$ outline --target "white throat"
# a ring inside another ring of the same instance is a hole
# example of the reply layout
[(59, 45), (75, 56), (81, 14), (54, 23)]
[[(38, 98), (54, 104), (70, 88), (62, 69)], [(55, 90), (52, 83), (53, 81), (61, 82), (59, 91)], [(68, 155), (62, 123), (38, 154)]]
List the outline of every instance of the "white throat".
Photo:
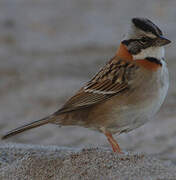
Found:
[(160, 59), (164, 58), (165, 52), (164, 47), (149, 47), (149, 48), (141, 50), (141, 52), (136, 55), (133, 55), (133, 58), (134, 60), (139, 59), (145, 59), (147, 57), (153, 57), (159, 59)]

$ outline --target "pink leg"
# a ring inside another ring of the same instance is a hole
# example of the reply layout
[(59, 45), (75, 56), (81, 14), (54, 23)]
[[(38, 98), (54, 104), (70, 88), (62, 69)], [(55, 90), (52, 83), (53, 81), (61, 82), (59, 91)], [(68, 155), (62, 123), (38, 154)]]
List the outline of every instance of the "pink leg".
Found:
[(122, 154), (123, 153), (120, 148), (120, 147), (116, 141), (113, 137), (111, 133), (107, 132), (104, 133), (108, 140), (111, 145), (114, 152), (121, 153)]

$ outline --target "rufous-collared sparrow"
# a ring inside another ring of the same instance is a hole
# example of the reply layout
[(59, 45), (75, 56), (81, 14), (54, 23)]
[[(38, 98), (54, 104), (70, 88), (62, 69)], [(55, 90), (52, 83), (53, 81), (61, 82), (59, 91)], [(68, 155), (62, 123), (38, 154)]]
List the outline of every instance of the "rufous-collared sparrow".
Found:
[(2, 139), (9, 137), (22, 132), (48, 123), (52, 123), (64, 126), (74, 125), (81, 126), (95, 130), (104, 133), (112, 147), (114, 152), (121, 152), (120, 147), (112, 136), (112, 134), (118, 133), (119, 134), (130, 131), (142, 125), (151, 119), (154, 114), (158, 111), (164, 100), (167, 93), (169, 84), (168, 75), (168, 71), (166, 63), (164, 59), (164, 47), (162, 46), (169, 44), (171, 41), (163, 37), (163, 33), (156, 25), (146, 18), (133, 18), (131, 21), (131, 25), (125, 38), (121, 42), (119, 49), (113, 58), (84, 86), (72, 97), (67, 101), (63, 107), (51, 115), (42, 119), (28, 124), (13, 130), (4, 135)]

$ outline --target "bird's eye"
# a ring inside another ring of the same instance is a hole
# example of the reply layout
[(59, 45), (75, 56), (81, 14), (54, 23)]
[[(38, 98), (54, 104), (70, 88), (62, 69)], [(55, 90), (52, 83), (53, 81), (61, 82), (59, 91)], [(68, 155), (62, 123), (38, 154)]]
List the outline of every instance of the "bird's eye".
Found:
[(149, 43), (147, 42), (150, 41), (146, 38), (144, 37), (140, 39), (140, 43), (143, 44)]

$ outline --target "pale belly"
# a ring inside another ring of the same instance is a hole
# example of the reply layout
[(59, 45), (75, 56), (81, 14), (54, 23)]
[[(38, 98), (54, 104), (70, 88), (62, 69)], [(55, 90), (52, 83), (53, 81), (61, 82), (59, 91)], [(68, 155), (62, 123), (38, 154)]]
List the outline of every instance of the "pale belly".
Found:
[(151, 89), (150, 88), (146, 89), (144, 89), (144, 93), (146, 91), (148, 98), (144, 98), (144, 100), (138, 103), (129, 105), (123, 106), (119, 109), (113, 109), (112, 113), (112, 117), (115, 118), (113, 121), (107, 129), (113, 134), (117, 133), (119, 134), (124, 132), (128, 132), (132, 130), (141, 126), (147, 122), (152, 119), (152, 118), (157, 112), (160, 108), (163, 103), (167, 93), (169, 85), (168, 72), (166, 65), (165, 63), (164, 66), (161, 71), (160, 71), (152, 83), (155, 83), (155, 88)]

